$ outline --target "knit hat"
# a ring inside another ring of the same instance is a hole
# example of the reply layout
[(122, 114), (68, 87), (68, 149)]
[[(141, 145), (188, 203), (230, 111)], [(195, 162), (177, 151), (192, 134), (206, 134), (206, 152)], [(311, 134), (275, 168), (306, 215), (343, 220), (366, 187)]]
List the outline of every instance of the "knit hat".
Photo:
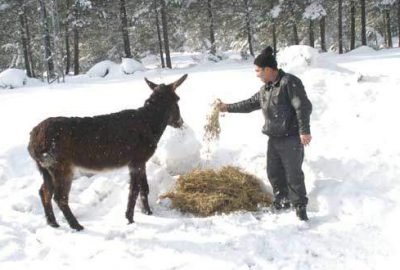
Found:
[(255, 58), (254, 63), (256, 65), (263, 68), (268, 67), (275, 69), (277, 69), (277, 62), (273, 54), (273, 50), (271, 46), (268, 46)]

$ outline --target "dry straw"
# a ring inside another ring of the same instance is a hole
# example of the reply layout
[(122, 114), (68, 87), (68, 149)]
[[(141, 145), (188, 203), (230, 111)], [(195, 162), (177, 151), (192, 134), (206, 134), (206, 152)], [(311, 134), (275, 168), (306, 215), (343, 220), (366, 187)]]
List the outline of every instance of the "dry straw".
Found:
[(220, 131), (221, 131), (220, 127), (219, 118), (219, 114), (220, 112), (218, 106), (220, 102), (221, 101), (217, 99), (212, 105), (212, 109), (210, 114), (207, 117), (207, 122), (205, 126), (204, 127), (205, 134), (204, 135), (204, 141), (207, 142), (211, 142), (219, 139)]
[(213, 170), (195, 170), (178, 178), (175, 191), (162, 195), (161, 199), (169, 198), (172, 202), (171, 207), (187, 213), (191, 213), (197, 216), (208, 216), (220, 213), (228, 213), (241, 210), (248, 211), (256, 211), (259, 207), (270, 206), (272, 202), (272, 196), (262, 189), (260, 180), (250, 174), (242, 172), (238, 167), (226, 166), (217, 171)]

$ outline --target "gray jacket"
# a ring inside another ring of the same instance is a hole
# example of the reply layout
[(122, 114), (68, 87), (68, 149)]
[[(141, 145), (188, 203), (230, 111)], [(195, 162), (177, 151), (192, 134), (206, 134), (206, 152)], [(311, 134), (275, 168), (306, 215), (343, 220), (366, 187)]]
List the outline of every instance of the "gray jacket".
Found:
[(312, 105), (308, 98), (303, 85), (300, 79), (292, 74), (286, 73), (282, 70), (278, 71), (278, 80), (272, 84), (262, 86), (260, 90), (250, 98), (246, 100), (228, 105), (227, 110), (233, 113), (247, 113), (255, 110), (262, 109), (265, 121), (262, 131), (265, 134), (272, 137), (277, 137), (290, 136), (302, 134), (310, 134), (310, 117), (312, 110)]

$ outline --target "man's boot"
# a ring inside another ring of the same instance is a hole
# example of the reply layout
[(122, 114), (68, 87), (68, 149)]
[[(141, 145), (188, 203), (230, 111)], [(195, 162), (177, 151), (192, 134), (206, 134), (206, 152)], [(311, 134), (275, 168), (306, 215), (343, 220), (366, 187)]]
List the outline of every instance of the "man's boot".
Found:
[(288, 198), (284, 197), (285, 198), (276, 198), (273, 203), (272, 205), (273, 211), (275, 211), (286, 210), (290, 208), (290, 202)]
[(307, 221), (309, 220), (307, 214), (306, 210), (306, 206), (304, 205), (298, 205), (294, 208), (296, 208), (296, 215), (299, 219), (299, 220), (303, 221)]

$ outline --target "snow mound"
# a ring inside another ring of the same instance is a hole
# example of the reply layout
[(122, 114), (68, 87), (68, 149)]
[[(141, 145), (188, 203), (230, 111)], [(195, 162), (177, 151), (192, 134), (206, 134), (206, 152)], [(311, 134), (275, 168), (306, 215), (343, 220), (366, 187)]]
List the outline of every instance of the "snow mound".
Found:
[(376, 51), (372, 48), (367, 46), (363, 46), (359, 47), (353, 50), (348, 52), (348, 53), (345, 54), (350, 55), (372, 54)]
[(129, 58), (124, 58), (122, 59), (121, 68), (122, 72), (126, 74), (132, 74), (137, 71), (143, 71), (144, 69), (144, 68), (143, 64), (133, 59)]
[(4, 71), (0, 73), (0, 87), (5, 88), (9, 88), (11, 89), (21, 87), (26, 84), (27, 80), (27, 77), (24, 70), (11, 68)]
[(318, 50), (306, 45), (296, 45), (284, 48), (280, 53), (278, 53), (277, 59), (279, 66), (285, 70), (285, 71), (290, 72), (297, 73), (295, 72), (303, 71), (308, 68), (314, 66), (318, 66), (319, 55)]
[(149, 202), (151, 206), (155, 205), (156, 203), (160, 202), (159, 197), (164, 194), (172, 190), (175, 185), (176, 180), (169, 174), (165, 168), (153, 162), (148, 162), (146, 166), (147, 176), (150, 191), (148, 197)]
[(174, 175), (186, 173), (198, 167), (201, 161), (200, 155), (201, 143), (197, 139), (193, 130), (189, 126), (185, 126), (180, 129), (167, 128), (160, 141), (157, 153), (158, 162), (165, 167), (170, 174)]
[(110, 74), (119, 73), (119, 65), (109, 60), (105, 60), (96, 64), (91, 68), (89, 70), (86, 74), (90, 77), (104, 77)]

